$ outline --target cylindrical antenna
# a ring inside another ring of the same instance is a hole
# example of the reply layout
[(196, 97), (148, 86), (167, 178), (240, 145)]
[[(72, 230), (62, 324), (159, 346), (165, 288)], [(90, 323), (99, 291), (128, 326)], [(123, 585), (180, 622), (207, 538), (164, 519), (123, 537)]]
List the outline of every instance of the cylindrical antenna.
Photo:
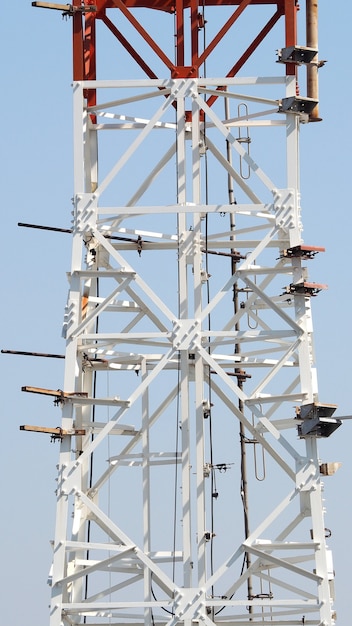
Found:
[[(306, 0), (306, 46), (318, 50), (318, 0)], [(318, 72), (319, 64), (317, 61), (317, 57), (315, 57), (314, 62), (307, 65), (307, 95), (308, 97), (318, 101), (319, 99)], [(314, 108), (309, 117), (309, 121), (321, 121), (319, 114), (319, 103)]]

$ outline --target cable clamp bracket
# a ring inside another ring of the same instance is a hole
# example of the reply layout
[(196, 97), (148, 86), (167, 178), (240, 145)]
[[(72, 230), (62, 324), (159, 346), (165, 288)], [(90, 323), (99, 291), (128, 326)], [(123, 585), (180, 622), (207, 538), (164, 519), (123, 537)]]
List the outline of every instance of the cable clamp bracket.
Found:
[(292, 283), (285, 287), (284, 295), (290, 294), (291, 295), (296, 295), (310, 297), (316, 296), (321, 290), (325, 290), (328, 288), (327, 285), (323, 284), (304, 282), (300, 282), (298, 283)]

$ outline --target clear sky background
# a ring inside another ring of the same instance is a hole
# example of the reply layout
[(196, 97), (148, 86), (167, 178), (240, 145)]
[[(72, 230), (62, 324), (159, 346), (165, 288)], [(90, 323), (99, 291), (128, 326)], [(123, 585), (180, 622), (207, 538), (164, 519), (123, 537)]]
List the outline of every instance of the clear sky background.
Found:
[[(70, 228), (72, 174), (71, 22), (61, 19), (60, 13), (32, 8), (29, 0), (3, 1), (1, 9), (0, 40), (2, 65), (1, 186), (3, 190), (2, 213), (2, 315), (0, 348), (55, 353), (64, 352), (61, 329), (68, 286), (65, 273), (70, 265), (70, 236), (19, 228), (18, 221)], [(312, 280), (329, 284), (329, 289), (312, 302), (321, 401), (339, 404), (338, 415), (352, 414), (351, 397), (351, 313), (352, 307), (350, 259), (352, 229), (351, 206), (351, 152), (352, 130), (350, 106), (352, 99), (350, 52), (352, 5), (351, 0), (320, 0), (320, 58), (329, 60), (320, 73), (320, 111), (324, 122), (303, 127), (301, 158), (304, 237), (308, 244), (326, 246), (326, 253), (319, 255), (310, 271)], [(1, 623), (13, 626), (45, 626), (49, 621), (49, 589), (45, 582), (51, 561), (50, 542), (54, 532), (56, 463), (58, 459), (58, 447), (45, 436), (19, 432), (19, 424), (45, 424), (56, 427), (60, 422), (60, 413), (47, 399), (21, 393), (21, 386), (30, 385), (56, 389), (62, 387), (63, 361), (4, 355), (0, 355), (1, 415), (1, 506), (0, 529), (2, 562), (1, 573)], [(321, 456), (324, 461), (340, 461), (343, 465), (335, 477), (326, 479), (326, 524), (333, 532), (328, 545), (333, 549), (336, 581), (338, 625), (345, 626), (350, 623), (350, 584), (352, 501), (351, 485), (352, 471), (352, 422), (346, 422), (329, 440), (320, 443)], [(276, 73), (275, 49), (282, 46), (282, 40), (273, 44), (273, 66), (265, 69), (267, 75)]]

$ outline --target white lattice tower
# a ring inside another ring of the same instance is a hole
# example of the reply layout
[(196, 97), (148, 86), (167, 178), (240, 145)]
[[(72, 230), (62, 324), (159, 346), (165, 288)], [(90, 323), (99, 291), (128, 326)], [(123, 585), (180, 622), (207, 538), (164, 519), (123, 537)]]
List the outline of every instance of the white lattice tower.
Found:
[[(177, 625), (309, 624), (333, 626), (333, 570), (326, 542), (317, 438), (329, 435), (339, 423), (331, 417), (335, 407), (319, 404), (312, 340), (311, 300), (322, 286), (309, 282), (306, 267), (319, 249), (303, 244), (299, 184), (299, 134), (302, 121), (308, 121), (311, 99), (297, 98), (296, 69), (274, 77), (200, 77), (181, 59), (168, 78), (105, 80), (84, 77), (74, 81), (74, 200), (72, 258), (65, 321), (66, 347), (64, 390), (57, 396), (63, 412), (58, 479), (56, 529), (53, 552), (51, 626), (76, 624)], [(87, 24), (95, 17), (107, 20), (105, 8), (98, 3), (98, 15), (85, 14)], [(239, 437), (246, 450), (244, 478)], [(288, 7), (296, 3), (281, 3), (288, 24)], [(71, 11), (76, 24), (84, 10)], [(243, 532), (243, 507), (248, 529)], [(251, 3), (236, 2), (242, 10)]]

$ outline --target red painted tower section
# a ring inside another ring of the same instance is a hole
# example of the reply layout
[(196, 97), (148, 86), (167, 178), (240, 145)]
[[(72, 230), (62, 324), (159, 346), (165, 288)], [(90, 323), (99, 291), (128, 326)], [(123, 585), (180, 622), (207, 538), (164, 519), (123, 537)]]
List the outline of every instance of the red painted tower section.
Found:
[[(297, 12), (299, 8), (297, 0), (280, 0), (273, 2), (266, 0), (244, 0), (240, 1), (220, 0), (205, 0), (201, 3), (194, 0), (190, 2), (179, 0), (175, 2), (164, 2), (157, 0), (151, 2), (114, 0), (85, 0), (83, 4), (78, 0), (74, 0), (73, 7), (73, 72), (74, 80), (92, 80), (98, 78), (96, 74), (96, 34), (95, 23), (100, 20), (126, 50), (149, 78), (158, 78), (157, 74), (145, 62), (140, 54), (132, 46), (112, 20), (107, 15), (107, 9), (116, 9), (116, 19), (121, 12), (149, 46), (154, 53), (164, 64), (172, 78), (199, 77), (202, 66), (230, 29), (249, 6), (266, 5), (272, 7), (273, 14), (239, 58), (228, 59), (229, 64), (224, 77), (235, 77), (253, 53), (280, 19), (284, 21), (286, 47), (297, 45)], [(139, 21), (133, 15), (133, 8), (144, 8), (156, 11), (163, 11), (174, 15), (176, 24), (175, 43), (175, 60), (169, 58)], [(202, 9), (211, 6), (215, 7), (228, 6), (233, 7), (233, 12), (226, 22), (201, 53), (199, 49), (199, 33), (202, 27)], [(296, 75), (296, 64), (288, 63), (286, 69), (287, 75)], [(190, 51), (186, 45), (186, 29), (189, 29)]]

